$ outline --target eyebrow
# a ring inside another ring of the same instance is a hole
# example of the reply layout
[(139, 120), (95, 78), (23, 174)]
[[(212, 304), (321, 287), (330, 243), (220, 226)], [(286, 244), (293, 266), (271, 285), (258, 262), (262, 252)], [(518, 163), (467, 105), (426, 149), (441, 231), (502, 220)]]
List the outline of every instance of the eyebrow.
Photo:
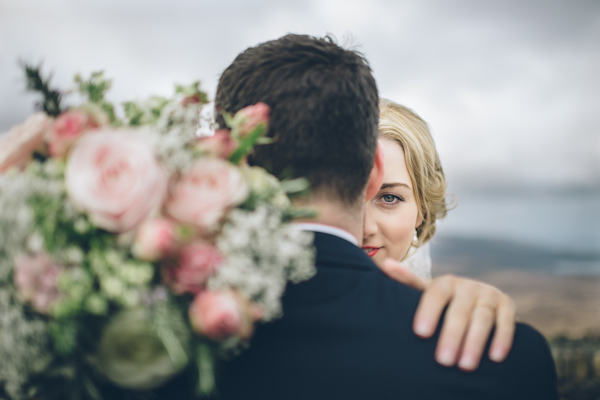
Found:
[(404, 183), (398, 182), (395, 182), (391, 183), (383, 183), (380, 189), (387, 189), (396, 187), (401, 186), (403, 186), (409, 189), (410, 190), (412, 190), (412, 188), (408, 185)]

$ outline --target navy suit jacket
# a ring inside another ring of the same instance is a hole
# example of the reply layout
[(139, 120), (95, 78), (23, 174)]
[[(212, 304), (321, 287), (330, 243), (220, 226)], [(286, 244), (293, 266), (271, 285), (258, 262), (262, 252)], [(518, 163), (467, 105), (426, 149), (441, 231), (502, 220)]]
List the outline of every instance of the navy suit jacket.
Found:
[(518, 324), (512, 350), (504, 363), (493, 363), (485, 355), (478, 370), (469, 373), (439, 365), (433, 358), (439, 332), (431, 339), (421, 339), (412, 332), (413, 318), (421, 293), (386, 277), (361, 249), (338, 237), (322, 233), (315, 233), (317, 275), (311, 280), (287, 287), (283, 300), (284, 316), (276, 321), (259, 326), (249, 348), (226, 365), (218, 385), (223, 399), (323, 400), (340, 399), (456, 399), (543, 400), (558, 399), (555, 368), (547, 342), (537, 331), (524, 324)]

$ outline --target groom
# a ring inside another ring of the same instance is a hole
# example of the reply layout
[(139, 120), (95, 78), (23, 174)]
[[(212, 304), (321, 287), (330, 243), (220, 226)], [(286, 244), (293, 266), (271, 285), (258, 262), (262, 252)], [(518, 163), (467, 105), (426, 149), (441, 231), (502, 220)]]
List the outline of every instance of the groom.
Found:
[(246, 50), (238, 56), (221, 76), (216, 97), (217, 107), (232, 113), (261, 100), (271, 106), (270, 136), (275, 139), (273, 144), (258, 147), (250, 162), (265, 167), (276, 175), (304, 176), (310, 180), (311, 194), (300, 204), (318, 210), (318, 216), (303, 228), (315, 232), (317, 275), (309, 281), (289, 286), (283, 299), (284, 318), (258, 328), (249, 348), (228, 364), (220, 383), (223, 399), (323, 400), (336, 399), (558, 399), (553, 361), (547, 345), (541, 335), (526, 325), (518, 324), (513, 347), (506, 361), (499, 364), (484, 359), (477, 371), (469, 373), (439, 365), (433, 357), (439, 332), (431, 339), (420, 339), (412, 332), (412, 321), (421, 293), (386, 277), (357, 245), (362, 235), (365, 200), (376, 194), (383, 178), (382, 150), (377, 146), (378, 92), (369, 67), (363, 57), (354, 52), (342, 49), (330, 40), (297, 35), (289, 35)]

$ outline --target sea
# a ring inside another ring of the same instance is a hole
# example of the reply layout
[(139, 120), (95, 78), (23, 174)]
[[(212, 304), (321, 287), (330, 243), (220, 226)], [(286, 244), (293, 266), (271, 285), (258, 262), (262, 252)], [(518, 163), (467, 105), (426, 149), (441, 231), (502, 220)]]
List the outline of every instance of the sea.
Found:
[(431, 246), (433, 260), (453, 258), (455, 262), (478, 263), (473, 268), (493, 267), (498, 268), (522, 268), (554, 275), (575, 276), (600, 276), (600, 189), (506, 189), (497, 188), (485, 190), (464, 189), (454, 191), (454, 207), (440, 224)]

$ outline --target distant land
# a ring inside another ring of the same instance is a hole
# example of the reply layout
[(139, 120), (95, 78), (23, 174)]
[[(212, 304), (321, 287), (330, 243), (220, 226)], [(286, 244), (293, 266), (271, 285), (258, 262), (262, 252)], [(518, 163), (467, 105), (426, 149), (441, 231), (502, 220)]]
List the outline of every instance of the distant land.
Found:
[(473, 278), (494, 285), (512, 297), (516, 304), (518, 320), (530, 324), (538, 329), (549, 339), (559, 336), (578, 338), (589, 336), (600, 336), (600, 256), (593, 254), (574, 254), (566, 252), (548, 250), (533, 246), (507, 241), (440, 235), (435, 237), (431, 245), (434, 277), (449, 273)]
[(431, 246), (434, 274), (445, 273), (455, 273), (474, 277), (501, 269), (511, 269), (557, 276), (591, 276), (600, 277), (600, 255), (588, 252), (575, 252), (560, 250), (554, 251), (532, 245), (509, 241), (446, 235), (438, 235), (433, 240)]

